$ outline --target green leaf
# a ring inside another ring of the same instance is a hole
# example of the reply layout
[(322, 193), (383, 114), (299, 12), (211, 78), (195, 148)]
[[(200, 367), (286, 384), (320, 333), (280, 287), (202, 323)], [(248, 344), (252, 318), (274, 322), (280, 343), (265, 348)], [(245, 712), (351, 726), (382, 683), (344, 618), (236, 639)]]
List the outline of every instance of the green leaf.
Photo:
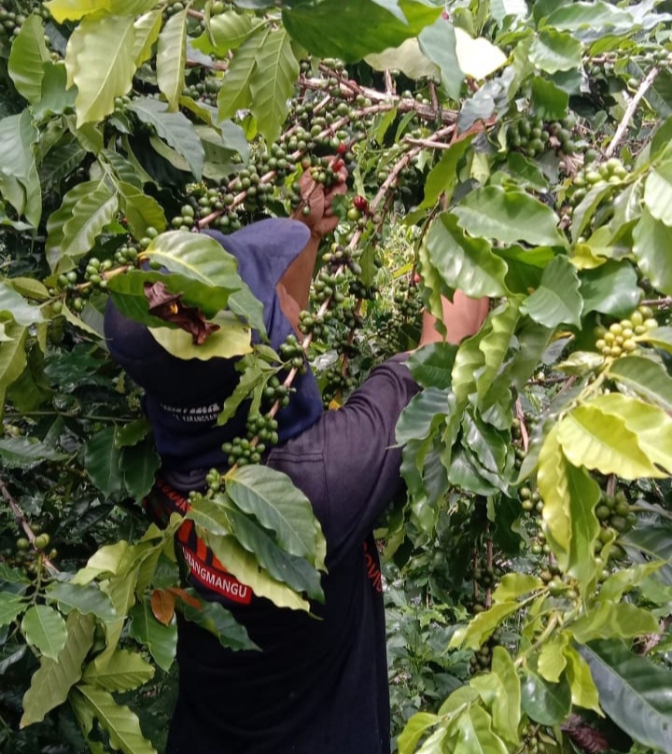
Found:
[(667, 226), (672, 226), (672, 211), (670, 207), (672, 200), (672, 160), (659, 165), (649, 173), (645, 183), (644, 192), (644, 203), (651, 217), (661, 222)]
[(137, 653), (127, 650), (117, 650), (102, 663), (100, 655), (85, 668), (82, 679), (85, 683), (100, 687), (110, 692), (126, 691), (135, 689), (154, 678), (154, 668)]
[(40, 165), (40, 169), (39, 174), (41, 183), (47, 188), (58, 188), (62, 180), (80, 165), (87, 153), (80, 145), (79, 143), (74, 141), (67, 141), (51, 149)]
[(474, 138), (473, 135), (457, 142), (444, 151), (441, 158), (428, 174), (424, 187), (424, 198), (418, 210), (433, 208), (441, 195), (445, 194), (449, 201), (458, 182), (458, 165), (468, 150)]
[(542, 513), (547, 540), (553, 551), (563, 572), (568, 572), (578, 580), (582, 588), (586, 587), (599, 570), (594, 555), (594, 544), (600, 532), (600, 527), (594, 511), (601, 497), (599, 485), (583, 470), (568, 462), (561, 441), (563, 423), (558, 428), (554, 427), (545, 440), (539, 456), (538, 485), (544, 504)]
[(85, 466), (90, 479), (97, 488), (107, 497), (124, 490), (119, 467), (121, 456), (120, 450), (115, 446), (114, 439), (115, 432), (114, 427), (109, 427), (91, 436), (85, 445), (84, 458)]
[(493, 593), (492, 598), (495, 603), (510, 602), (533, 591), (543, 587), (543, 583), (538, 577), (526, 574), (516, 573), (508, 573), (503, 576), (499, 584)]
[(12, 44), (8, 65), (8, 71), (17, 90), (29, 103), (36, 104), (40, 100), (42, 93), (42, 84), (45, 69), (44, 64), (51, 61), (44, 39), (44, 25), (41, 17), (32, 13), (23, 23), (18, 34)]
[(250, 365), (246, 367), (234, 391), (226, 398), (221, 412), (217, 420), (219, 426), (223, 425), (232, 418), (243, 401), (251, 395), (255, 388), (262, 384), (265, 379), (265, 373), (254, 360)]
[(425, 712), (418, 712), (411, 717), (406, 724), (403, 731), (397, 738), (397, 745), (399, 754), (413, 754), (419, 741), (428, 730), (441, 722), (441, 718), (437, 715)]
[(142, 735), (138, 718), (128, 707), (117, 704), (110, 693), (102, 689), (86, 684), (81, 684), (76, 687), (76, 691), (84, 697), (86, 703), (90, 708), (93, 714), (98, 720), (101, 726), (109, 735), (111, 747), (116, 750), (120, 750), (126, 754), (157, 754), (152, 744)]
[(474, 706), (465, 711), (457, 720), (456, 727), (458, 731), (457, 750), (466, 754), (507, 754), (508, 750), (501, 738), (492, 732), (492, 721), (490, 717), (482, 708)]
[(221, 603), (203, 600), (199, 609), (187, 602), (180, 602), (180, 609), (186, 619), (197, 624), (217, 637), (223, 647), (235, 650), (255, 650), (260, 648), (250, 639), (245, 627), (237, 622), (231, 613)]
[(77, 126), (91, 122), (98, 122), (114, 111), (114, 99), (130, 92), (133, 76), (136, 70), (134, 51), (134, 16), (109, 16), (95, 20), (84, 18), (69, 38), (66, 54), (66, 63), (69, 86), (76, 85), (78, 90), (76, 101)]
[[(161, 461), (155, 449), (152, 438), (147, 438), (141, 443), (122, 451), (119, 470), (128, 493), (139, 502), (150, 492), (155, 480), (155, 475), (161, 465)], [(115, 444), (118, 448), (118, 439), (115, 435)]]
[(100, 0), (50, 0), (44, 4), (54, 18), (58, 23), (62, 23), (67, 20), (79, 20), (87, 15), (99, 12), (101, 8)]
[[(604, 581), (600, 588), (599, 595), (600, 602), (616, 602), (620, 601), (624, 594), (641, 585), (649, 576), (657, 571), (662, 567), (663, 563), (659, 561), (651, 563), (644, 563), (640, 565), (631, 566), (613, 573)], [(632, 542), (626, 539), (625, 544), (632, 544)], [(640, 534), (639, 530), (635, 535)]]
[(26, 342), (28, 334), (28, 328), (11, 323), (6, 323), (4, 327), (4, 337), (0, 342), (0, 393), (21, 376), (27, 364), (26, 353)]
[(159, 35), (156, 60), (157, 82), (160, 90), (165, 96), (168, 102), (168, 108), (172, 113), (178, 109), (179, 98), (185, 87), (185, 70), (187, 55), (187, 28), (188, 12), (186, 9), (169, 17)]
[(581, 275), (581, 284), (580, 293), (584, 300), (583, 315), (591, 311), (596, 311), (618, 317), (626, 317), (633, 311), (639, 302), (641, 292), (637, 284), (637, 273), (629, 262), (616, 262), (611, 260), (595, 269), (584, 271)]
[(135, 65), (139, 67), (146, 61), (151, 58), (153, 45), (158, 39), (162, 23), (162, 11), (158, 9), (145, 13), (134, 21), (134, 57)]
[(41, 652), (42, 656), (56, 660), (64, 647), (68, 636), (65, 620), (56, 610), (45, 605), (32, 605), (25, 614), (22, 623), (22, 630), (28, 644), (35, 647)]
[(378, 54), (371, 54), (366, 56), (365, 60), (374, 70), (381, 71), (393, 68), (397, 69), (413, 80), (424, 78), (438, 79), (440, 72), (437, 66), (421, 51), (418, 39), (413, 38), (406, 40), (397, 47), (388, 49)]
[(47, 239), (45, 247), (47, 259), (53, 271), (72, 268), (74, 261), (89, 253), (105, 226), (112, 222), (118, 209), (118, 200), (114, 191), (104, 181), (80, 182), (65, 195), (60, 208), (51, 214), (47, 222)]
[(549, 328), (553, 328), (562, 323), (572, 324), (580, 328), (583, 305), (583, 301), (579, 291), (579, 281), (576, 271), (565, 256), (558, 256), (549, 263), (543, 272), (540, 287), (521, 304), (521, 312), (528, 315), (535, 321)]
[(537, 670), (541, 678), (552, 683), (559, 683), (561, 675), (565, 670), (567, 663), (564, 653), (565, 648), (569, 645), (570, 638), (566, 632), (553, 634), (543, 645), (538, 656)]
[(642, 210), (642, 215), (633, 232), (633, 252), (643, 273), (648, 277), (655, 288), (667, 294), (672, 294), (672, 227), (654, 216), (645, 206)]
[(16, 594), (4, 591), (0, 591), (0, 626), (4, 626), (12, 623), (28, 606), (21, 596)]
[(6, 320), (5, 314), (9, 314), (12, 319), (19, 325), (27, 327), (44, 321), (40, 308), (27, 302), (25, 298), (14, 290), (8, 283), (0, 280), (0, 320)]
[(580, 649), (583, 656), (589, 663), (593, 678), (600, 693), (600, 700), (603, 708), (616, 724), (644, 746), (666, 751), (672, 750), (672, 672), (656, 665), (642, 655), (633, 655), (623, 641), (604, 640), (594, 642)]
[(633, 356), (615, 360), (609, 365), (608, 372), (609, 376), (647, 400), (657, 404), (669, 412), (672, 412), (672, 379), (662, 365), (648, 358)]
[(301, 597), (286, 585), (274, 579), (264, 570), (260, 568), (258, 562), (254, 556), (243, 548), (233, 537), (212, 536), (204, 532), (203, 539), (226, 569), (242, 583), (250, 588), (256, 596), (270, 599), (276, 606), (299, 610), (310, 610), (310, 603)]
[(672, 471), (672, 418), (663, 410), (637, 399), (615, 393), (600, 396), (593, 401), (593, 405), (612, 415), (625, 420), (626, 427), (636, 434), (638, 443), (651, 461), (665, 468), (668, 472)]
[(405, 39), (417, 36), (425, 26), (434, 22), (440, 14), (440, 9), (428, 6), (414, 0), (401, 0), (388, 3), (389, 9), (371, 0), (361, 0), (345, 2), (338, 0), (325, 0), (317, 5), (303, 3), (284, 10), (282, 16), (284, 26), (294, 39), (310, 52), (321, 57), (338, 57), (347, 62), (356, 62), (370, 53), (381, 52), (387, 48), (399, 46)]
[(26, 109), (20, 114), (11, 116), (0, 119), (0, 176), (6, 176), (17, 179), (26, 192), (26, 203), (20, 210), (31, 224), (37, 226), (40, 220), (42, 211), (42, 204), (40, 186), (33, 146), (38, 140), (39, 133), (32, 121), (31, 113)]
[(517, 18), (523, 18), (527, 16), (528, 12), (528, 7), (525, 0), (492, 0), (491, 5), (491, 11), (493, 16), (500, 25), (507, 16), (513, 16)]
[(607, 34), (612, 34), (617, 30), (631, 30), (634, 25), (634, 17), (626, 11), (602, 1), (597, 2), (576, 2), (569, 5), (562, 4), (545, 19), (544, 25), (571, 32), (578, 38), (588, 41), (597, 39)]
[(66, 642), (57, 660), (42, 656), (39, 668), (32, 677), (30, 687), (22, 698), (23, 714), (20, 722), (21, 728), (42, 721), (47, 713), (65, 701), (71, 688), (81, 678), (82, 664), (92, 645), (95, 626), (94, 621), (74, 611), (67, 617), (66, 626), (68, 634)]
[(175, 657), (177, 644), (177, 630), (176, 623), (166, 626), (158, 622), (153, 615), (149, 599), (148, 597), (142, 602), (138, 603), (131, 608), (129, 615), (131, 620), (130, 637), (146, 646), (156, 663), (166, 673), (172, 665)]
[(462, 290), (467, 296), (475, 298), (486, 296), (492, 297), (505, 295), (507, 291), (504, 280), (508, 267), (503, 260), (492, 253), (490, 244), (486, 240), (467, 237), (457, 223), (457, 217), (445, 211), (433, 224), (426, 238), (427, 248), (430, 260), (445, 282), (450, 288)]
[(252, 97), (250, 89), (252, 79), (257, 66), (257, 55), (264, 45), (270, 33), (269, 29), (261, 29), (250, 36), (240, 48), (235, 51), (227, 67), (218, 96), (218, 113), (220, 121), (228, 119), (236, 115), (237, 111), (248, 108), (252, 102)]
[(657, 620), (650, 611), (626, 602), (622, 603), (605, 602), (599, 603), (571, 625), (572, 632), (577, 641), (581, 643), (587, 643), (595, 639), (632, 638), (650, 633), (657, 633), (659, 629)]
[(63, 114), (70, 110), (74, 109), (77, 92), (76, 87), (67, 89), (67, 72), (64, 62), (49, 62), (44, 65), (44, 75), (42, 82), (40, 98), (31, 108), (36, 119), (43, 120), (46, 116), (54, 114)]
[(502, 602), (494, 605), (489, 609), (475, 616), (470, 622), (466, 628), (460, 628), (454, 633), (450, 643), (449, 648), (463, 647), (469, 649), (478, 649), (490, 636), (506, 618), (522, 608), (522, 604), (517, 602)]
[(469, 684), (478, 691), (484, 703), (491, 711), (494, 728), (502, 737), (514, 744), (519, 742), (518, 728), (520, 721), (520, 710), (521, 696), (520, 683), (515, 666), (507, 651), (502, 646), (496, 646), (493, 651), (492, 672), (487, 674), (473, 677)]
[(566, 677), (571, 689), (572, 703), (581, 707), (592, 710), (603, 717), (599, 699), (599, 693), (591, 674), (589, 665), (577, 651), (574, 647), (568, 646), (564, 650), (567, 661)]
[(523, 241), (533, 245), (543, 245), (558, 246), (565, 243), (557, 228), (559, 220), (556, 214), (545, 204), (521, 191), (506, 190), (498, 186), (490, 186), (470, 192), (452, 211), (457, 216), (460, 225), (473, 236), (481, 238), (488, 238), (507, 243)]
[(559, 71), (564, 71), (580, 67), (582, 62), (582, 44), (568, 33), (564, 33), (552, 28), (541, 29), (529, 52), (530, 61), (536, 66), (547, 73), (555, 73)]
[(536, 722), (546, 726), (553, 726), (565, 721), (571, 711), (571, 690), (569, 684), (564, 676), (558, 684), (552, 684), (544, 680), (529, 668), (524, 674), (521, 689), (522, 708), (529, 717)]
[(147, 228), (152, 227), (161, 233), (166, 229), (167, 223), (164, 212), (161, 206), (154, 198), (144, 194), (142, 190), (128, 183), (120, 182), (118, 187), (122, 197), (122, 204), (129, 228), (134, 237), (139, 240), (147, 236)]
[(598, 184), (592, 188), (574, 211), (572, 218), (571, 235), (572, 241), (576, 243), (585, 230), (589, 225), (596, 211), (604, 199), (613, 193), (614, 189), (612, 184), (602, 185)]
[(258, 130), (265, 138), (269, 145), (277, 139), (288, 112), (288, 102), (299, 74), (299, 65), (294, 55), (290, 38), (285, 29), (277, 29), (270, 32), (256, 54), (256, 66), (249, 81), (251, 100), (251, 109), (256, 118)]
[(636, 340), (640, 342), (648, 343), (656, 347), (672, 353), (672, 327), (658, 327), (640, 336), (636, 336)]
[(266, 466), (247, 466), (229, 472), (226, 476), (226, 491), (232, 501), (244, 512), (255, 516), (263, 526), (275, 532), (279, 545), (290, 554), (308, 559), (317, 568), (324, 568), (324, 537), (319, 523), (315, 518), (311, 503), (287, 476)]
[(108, 596), (92, 585), (83, 586), (66, 582), (54, 582), (46, 591), (45, 598), (57, 602), (61, 611), (65, 613), (70, 613), (74, 610), (83, 615), (93, 615), (103, 621), (113, 621), (117, 616)]
[(604, 474), (616, 474), (624, 479), (635, 479), (648, 476), (661, 477), (665, 475), (656, 468), (641, 447), (636, 433), (628, 428), (624, 418), (602, 410), (594, 402), (577, 407), (558, 424), (558, 440), (563, 449), (565, 455), (572, 464), (597, 470)]
[(211, 17), (207, 30), (193, 43), (194, 48), (206, 54), (214, 54), (219, 58), (224, 57), (230, 50), (234, 50), (241, 46), (254, 32), (264, 25), (264, 20), (249, 15), (238, 13), (232, 10)]
[(531, 85), (532, 93), (531, 102), (535, 112), (538, 116), (548, 120), (554, 120), (562, 118), (567, 111), (569, 101), (569, 97), (567, 93), (548, 79), (544, 77), (538, 76), (532, 79)]
[(517, 671), (512, 658), (504, 647), (497, 646), (493, 649), (492, 662), (492, 673), (496, 675), (500, 681), (504, 692), (503, 697), (495, 700), (493, 708), (493, 718), (497, 729), (501, 731), (504, 738), (514, 743), (518, 743), (518, 730), (521, 714), (520, 710), (521, 704), (521, 686)]
[(168, 105), (154, 98), (145, 97), (134, 99), (126, 108), (135, 114), (141, 122), (151, 126), (156, 130), (157, 135), (180, 154), (187, 162), (195, 178), (200, 181), (203, 170), (205, 155), (203, 146), (190, 120), (182, 112), (168, 112)]
[(484, 37), (474, 39), (462, 28), (455, 26), (456, 49), (455, 49), (460, 70), (466, 75), (478, 80), (484, 79), (503, 66), (507, 60), (507, 56), (497, 47)]
[(421, 32), (418, 37), (420, 48), (424, 55), (438, 67), (440, 71), (442, 85), (451, 100), (459, 101), (463, 82), (465, 77), (460, 67), (457, 56), (457, 42), (455, 26), (444, 18), (440, 18), (431, 25), (426, 26)]
[(452, 383), (452, 370), (458, 347), (450, 343), (437, 342), (428, 344), (417, 350), (410, 355), (406, 363), (414, 378), (419, 384), (426, 388), (432, 387), (442, 390), (450, 388)]

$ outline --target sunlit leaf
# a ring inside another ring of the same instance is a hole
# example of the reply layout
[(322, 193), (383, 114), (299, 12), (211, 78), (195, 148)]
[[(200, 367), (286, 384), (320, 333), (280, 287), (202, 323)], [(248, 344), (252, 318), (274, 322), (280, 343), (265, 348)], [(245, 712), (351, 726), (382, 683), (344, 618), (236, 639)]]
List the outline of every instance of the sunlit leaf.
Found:
[(23, 618), (22, 629), (29, 644), (35, 646), (43, 656), (56, 660), (64, 647), (68, 636), (65, 620), (56, 610), (45, 605), (34, 605), (28, 609)]
[(185, 67), (187, 55), (187, 28), (188, 12), (186, 9), (169, 17), (159, 35), (156, 62), (158, 87), (167, 99), (170, 111), (177, 111), (179, 98), (185, 86)]
[(134, 43), (134, 16), (109, 16), (101, 19), (92, 20), (87, 17), (81, 22), (69, 38), (66, 56), (66, 63), (69, 85), (76, 85), (78, 90), (76, 105), (78, 127), (85, 123), (99, 121), (114, 111), (114, 99), (130, 92), (135, 66)]
[(68, 617), (66, 624), (68, 634), (66, 642), (57, 659), (43, 657), (40, 662), (40, 666), (31, 679), (31, 684), (23, 698), (23, 713), (20, 724), (23, 727), (42, 721), (47, 713), (65, 701), (72, 686), (80, 680), (82, 672), (82, 664), (92, 645), (95, 625), (95, 621), (74, 611)]

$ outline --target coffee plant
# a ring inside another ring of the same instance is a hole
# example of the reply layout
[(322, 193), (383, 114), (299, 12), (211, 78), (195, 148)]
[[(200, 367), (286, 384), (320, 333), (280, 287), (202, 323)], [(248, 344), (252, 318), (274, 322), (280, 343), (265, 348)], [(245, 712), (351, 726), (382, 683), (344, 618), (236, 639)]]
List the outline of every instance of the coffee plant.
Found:
[[(410, 350), (409, 367), (422, 389), (397, 424), (408, 498), (393, 503), (378, 531), (386, 563), (390, 680), (396, 750), (403, 754), (672, 752), (672, 504), (669, 491), (672, 459), (672, 4), (666, 1), (439, 0), (163, 0), (2, 0), (0, 7), (0, 461), (0, 744), (4, 752), (153, 752), (161, 749), (175, 693), (176, 612), (201, 625), (234, 650), (253, 645), (222, 605), (205, 602), (181, 584), (173, 542), (195, 530), (238, 581), (285, 609), (307, 610), (321, 595), (325, 542), (307, 501), (288, 479), (260, 464), (264, 451), (278, 442), (277, 412), (292, 400), (293, 381), (311, 365), (328, 409), (337, 410), (374, 365), (396, 352)], [(161, 528), (148, 524), (141, 505), (160, 467), (138, 390), (110, 359), (101, 327), (109, 296), (123, 313), (145, 324), (161, 346), (180, 358), (236, 357), (241, 383), (218, 410), (221, 425), (249, 400), (249, 420), (243, 433), (224, 448), (230, 468), (208, 472), (206, 492), (196, 493)], [(347, 188), (333, 203), (340, 223), (321, 248), (309, 305), (300, 318), (301, 338), (292, 336), (275, 352), (265, 342), (260, 305), (238, 275), (236, 263), (205, 230), (231, 232), (266, 217), (309, 216), (306, 185)], [(437, 343), (417, 349), (422, 309), (442, 318), (441, 300), (458, 292), (492, 302), (482, 330), (459, 345)], [(292, 512), (281, 522), (268, 513), (268, 498)]]

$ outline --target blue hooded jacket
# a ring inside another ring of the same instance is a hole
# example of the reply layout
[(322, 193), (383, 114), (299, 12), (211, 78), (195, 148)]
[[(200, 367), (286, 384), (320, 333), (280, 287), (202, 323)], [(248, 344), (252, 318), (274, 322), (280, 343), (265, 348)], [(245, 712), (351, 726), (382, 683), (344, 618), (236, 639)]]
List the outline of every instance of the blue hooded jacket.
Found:
[[(233, 418), (223, 426), (217, 426), (216, 421), (225, 400), (234, 390), (240, 378), (235, 366), (237, 359), (185, 360), (173, 356), (160, 346), (145, 326), (122, 315), (110, 298), (105, 314), (105, 334), (111, 355), (145, 391), (144, 409), (152, 425), (157, 449), (165, 469), (182, 472), (226, 466), (226, 456), (221, 449), (222, 444), (244, 434), (249, 403), (243, 403)], [(300, 222), (286, 219), (269, 219), (255, 223), (227, 236), (215, 231), (206, 231), (238, 260), (238, 273), (263, 305), (265, 325), (271, 346), (276, 350), (294, 330), (282, 311), (275, 287), (284, 273), (309, 241), (309, 229)], [(290, 404), (277, 414), (280, 443), (296, 436), (312, 425), (322, 414), (322, 402), (314, 375), (309, 371), (295, 379)]]

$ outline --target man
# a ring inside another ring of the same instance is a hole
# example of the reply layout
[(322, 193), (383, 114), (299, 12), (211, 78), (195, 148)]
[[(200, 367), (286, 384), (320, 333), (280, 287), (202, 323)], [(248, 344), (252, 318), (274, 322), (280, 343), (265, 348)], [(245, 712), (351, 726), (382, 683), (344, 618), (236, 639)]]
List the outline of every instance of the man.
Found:
[[(288, 475), (309, 499), (326, 537), (328, 574), (323, 577), (324, 605), (313, 605), (312, 614), (278, 608), (226, 573), (191, 530), (177, 544), (190, 570), (190, 582), (209, 599), (219, 600), (242, 623), (262, 652), (223, 650), (216, 638), (194, 624), (181, 620), (178, 627), (179, 696), (169, 735), (167, 754), (384, 754), (389, 751), (389, 709), (381, 574), (372, 531), (376, 520), (400, 488), (401, 450), (395, 446), (395, 426), (402, 410), (418, 390), (400, 354), (376, 369), (340, 410), (324, 412), (312, 373), (298, 377), (290, 405), (278, 413), (280, 444), (268, 453), (262, 462)], [(166, 511), (183, 509), (189, 490), (203, 489), (206, 471), (213, 466), (227, 469), (221, 444), (245, 431), (245, 408), (223, 427), (216, 427), (213, 416), (239, 380), (231, 360), (183, 361), (166, 354), (141, 325), (126, 319), (111, 305), (106, 313), (106, 333), (112, 354), (146, 391), (145, 409), (152, 423), (163, 467), (150, 503)], [(265, 323), (275, 349), (298, 324), (298, 312), (305, 309), (320, 240), (338, 224), (330, 209), (333, 195), (345, 191), (342, 185), (328, 192), (304, 179), (303, 186), (311, 213), (296, 220), (265, 220), (226, 237), (211, 233), (238, 261), (241, 276), (264, 305)], [(487, 311), (487, 302), (469, 300), (457, 293), (454, 304), (444, 302), (449, 341), (456, 342), (477, 331)], [(440, 339), (432, 318), (425, 314), (421, 344)]]

